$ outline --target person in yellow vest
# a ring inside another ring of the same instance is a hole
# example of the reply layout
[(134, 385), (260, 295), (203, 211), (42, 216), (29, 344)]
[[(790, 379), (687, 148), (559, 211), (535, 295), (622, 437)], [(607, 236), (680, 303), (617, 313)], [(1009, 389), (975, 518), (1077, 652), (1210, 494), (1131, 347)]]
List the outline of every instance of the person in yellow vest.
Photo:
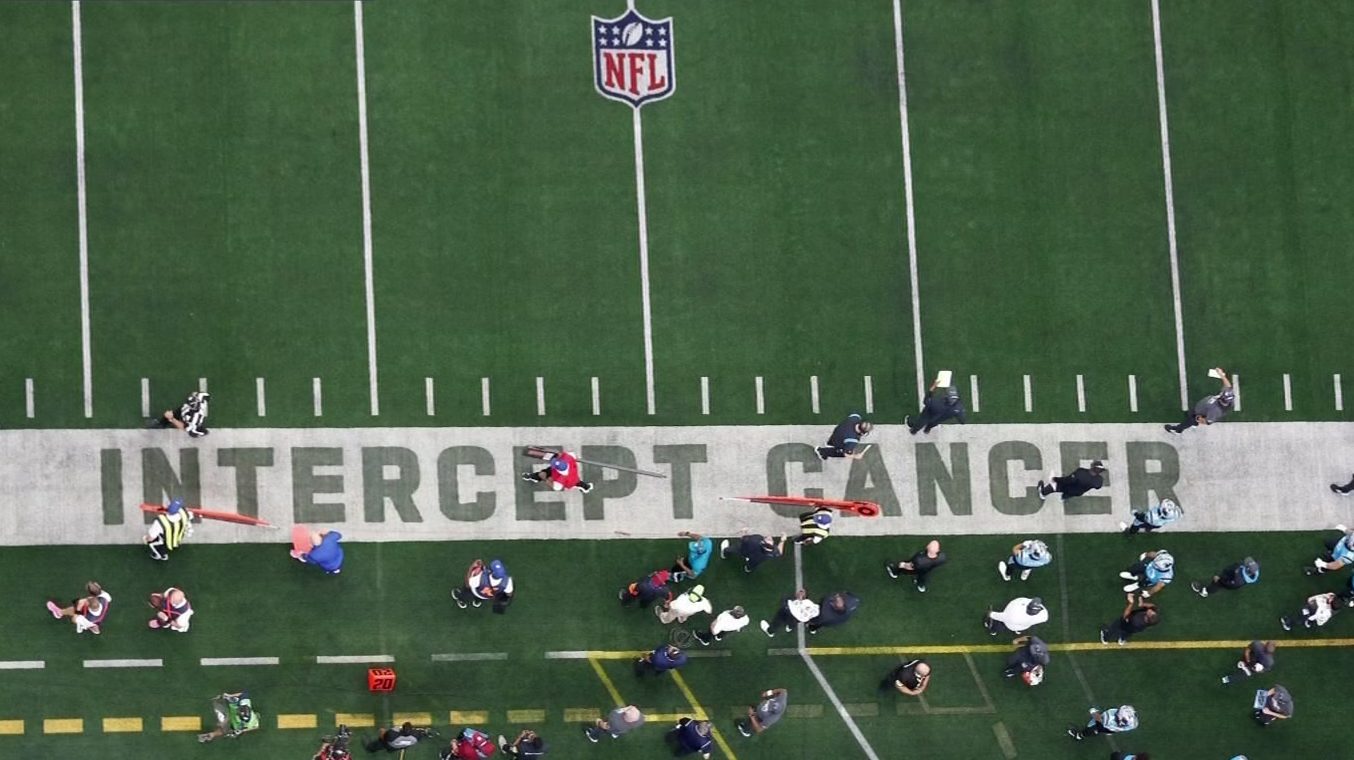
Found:
[(793, 541), (798, 544), (813, 545), (823, 542), (829, 535), (832, 528), (834, 513), (830, 507), (820, 506), (815, 509), (800, 515), (801, 534)]
[(177, 549), (192, 532), (188, 510), (184, 508), (182, 499), (174, 499), (168, 505), (165, 513), (157, 515), (154, 521), (149, 525), (148, 533), (143, 540), (149, 549), (153, 560), (167, 561), (171, 552)]

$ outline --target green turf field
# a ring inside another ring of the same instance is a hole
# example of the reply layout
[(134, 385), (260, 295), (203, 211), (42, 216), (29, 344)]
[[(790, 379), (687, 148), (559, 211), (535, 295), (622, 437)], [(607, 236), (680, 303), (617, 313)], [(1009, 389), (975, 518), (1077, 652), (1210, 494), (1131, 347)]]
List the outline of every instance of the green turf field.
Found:
[[(1237, 421), (1343, 421), (1353, 328), (1344, 291), (1354, 273), (1353, 6), (1340, 0), (1160, 0), (1108, 0), (839, 0), (829, 3), (640, 0), (639, 12), (674, 21), (676, 93), (636, 112), (594, 90), (587, 25), (625, 12), (622, 0), (478, 0), (41, 2), (0, 2), (0, 428), (134, 428), (202, 384), (213, 391), (212, 425), (227, 429), (485, 427), (830, 424), (852, 409), (890, 423), (917, 409), (921, 379), (950, 368), (975, 423), (1162, 422), (1215, 387), (1204, 371), (1220, 363), (1240, 379)], [(625, 657), (665, 635), (646, 612), (614, 610), (614, 588), (679, 551), (678, 542), (353, 543), (344, 576), (324, 579), (290, 563), (276, 546), (191, 546), (168, 567), (149, 566), (129, 547), (0, 549), (0, 591), (21, 611), (0, 628), (5, 661), (43, 661), (0, 678), (0, 757), (304, 757), (336, 722), (423, 714), (447, 735), (455, 723), (484, 721), (495, 732), (538, 725), (562, 757), (660, 757), (658, 726), (615, 745), (590, 746), (577, 732), (578, 711), (609, 708), (617, 694), (659, 714), (708, 713), (737, 758), (853, 756), (867, 746), (880, 758), (1104, 757), (1108, 741), (1072, 745), (1060, 732), (1090, 705), (1134, 701), (1144, 726), (1117, 745), (1180, 758), (1317, 757), (1336, 751), (1339, 702), (1318, 697), (1349, 652), (1349, 618), (1321, 631), (1340, 646), (1283, 649), (1276, 678), (1300, 693), (1297, 724), (1260, 729), (1248, 722), (1249, 686), (1218, 687), (1235, 654), (1206, 643), (1278, 635), (1275, 617), (1336, 578), (1307, 581), (1295, 569), (1319, 547), (1312, 534), (1163, 536), (1191, 577), (1253, 552), (1266, 563), (1266, 583), (1237, 595), (1199, 601), (1180, 585), (1163, 600), (1167, 622), (1133, 647), (1058, 650), (1048, 683), (1034, 691), (1005, 680), (977, 617), (1014, 593), (990, 568), (1015, 537), (960, 537), (946, 544), (954, 559), (922, 598), (878, 569), (919, 539), (835, 539), (803, 557), (804, 583), (817, 593), (848, 586), (867, 599), (858, 621), (807, 642), (859, 738), (794, 648), (751, 629), (685, 670), (683, 683), (633, 680)], [(1052, 605), (1049, 641), (1085, 645), (1119, 606), (1114, 574), (1150, 541), (1051, 535), (1060, 560), (1028, 585)], [(469, 557), (496, 552), (511, 560), (524, 592), (508, 617), (459, 613), (444, 596)], [(199, 751), (187, 716), (204, 717), (211, 693), (253, 688), (266, 730)], [(43, 617), (40, 598), (73, 594), (89, 576), (105, 581), (118, 603), (106, 635), (78, 637)], [(712, 569), (712, 598), (768, 613), (796, 576), (789, 559), (750, 576)], [(171, 582), (188, 588), (200, 614), (187, 637), (143, 631), (138, 597)], [(873, 685), (907, 648), (933, 647), (937, 676), (925, 703), (878, 696)], [(793, 719), (751, 742), (733, 732), (732, 713), (772, 684), (790, 688)], [(393, 656), (402, 683), (390, 697), (367, 695), (361, 664), (316, 664), (316, 655)], [(162, 658), (162, 668), (84, 669), (83, 660)], [(279, 657), (277, 666), (201, 666), (202, 657)], [(487, 654), (504, 659), (433, 661), (433, 655)]]

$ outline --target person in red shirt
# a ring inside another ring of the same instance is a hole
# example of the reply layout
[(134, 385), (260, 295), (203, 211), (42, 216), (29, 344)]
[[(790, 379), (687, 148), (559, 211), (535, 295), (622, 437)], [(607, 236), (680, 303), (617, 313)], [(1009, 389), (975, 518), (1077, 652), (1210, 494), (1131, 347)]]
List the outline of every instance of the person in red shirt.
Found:
[(473, 728), (466, 728), (451, 741), (448, 747), (439, 753), (440, 760), (482, 760), (493, 756), (498, 749), (488, 735), (483, 732)]
[(547, 467), (537, 471), (523, 473), (521, 477), (525, 481), (538, 483), (549, 481), (551, 488), (556, 491), (561, 491), (576, 488), (585, 493), (591, 492), (594, 484), (581, 479), (578, 462), (574, 455), (566, 451), (561, 451), (556, 453), (549, 459)]

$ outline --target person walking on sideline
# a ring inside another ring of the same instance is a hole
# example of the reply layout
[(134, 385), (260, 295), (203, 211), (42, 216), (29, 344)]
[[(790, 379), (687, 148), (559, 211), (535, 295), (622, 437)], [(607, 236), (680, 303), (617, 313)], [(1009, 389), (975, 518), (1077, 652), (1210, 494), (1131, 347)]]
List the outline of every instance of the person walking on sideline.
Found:
[(1347, 526), (1341, 524), (1335, 526), (1335, 530), (1339, 531), (1340, 535), (1325, 539), (1323, 543), (1327, 551), (1315, 559), (1311, 567), (1304, 567), (1304, 574), (1311, 576), (1339, 570), (1354, 563), (1354, 531), (1350, 531)]
[(649, 673), (660, 676), (684, 666), (688, 660), (688, 655), (675, 645), (660, 645), (651, 652), (645, 654), (636, 660), (634, 667), (636, 676), (641, 677)]
[(1018, 597), (1013, 599), (999, 612), (988, 610), (984, 617), (983, 624), (991, 636), (996, 636), (1002, 633), (1021, 635), (1036, 625), (1048, 622), (1049, 612), (1040, 597)]
[(1185, 418), (1181, 423), (1174, 425), (1165, 425), (1164, 429), (1169, 433), (1180, 434), (1192, 427), (1200, 425), (1210, 425), (1219, 421), (1234, 408), (1236, 399), (1235, 393), (1226, 371), (1221, 368), (1215, 368), (1213, 372), (1221, 382), (1221, 390), (1216, 394), (1208, 396), (1198, 401), (1192, 410), (1186, 414)]
[(694, 631), (693, 636), (702, 646), (707, 646), (716, 641), (721, 641), (725, 633), (737, 633), (749, 624), (750, 619), (742, 606), (736, 606), (720, 613), (710, 624), (708, 632)]
[(304, 554), (292, 549), (289, 556), (304, 564), (309, 564), (317, 566), (327, 574), (337, 574), (341, 572), (344, 556), (344, 552), (340, 544), (343, 535), (337, 531), (325, 530), (312, 533), (311, 538), (312, 549)]
[(919, 696), (928, 688), (931, 671), (931, 666), (924, 659), (914, 659), (897, 666), (879, 685), (879, 692), (886, 692), (891, 689), (908, 696)]
[(759, 624), (762, 631), (769, 637), (774, 637), (773, 628), (784, 626), (784, 632), (789, 633), (793, 631), (795, 625), (806, 624), (818, 617), (820, 612), (820, 606), (808, 597), (808, 592), (804, 589), (798, 589), (794, 596), (786, 596), (771, 621), (761, 620)]
[(167, 505), (164, 513), (157, 514), (148, 528), (147, 534), (143, 539), (153, 559), (160, 561), (167, 561), (171, 553), (181, 545), (184, 539), (193, 533), (189, 515), (181, 499), (174, 499)]
[(492, 612), (503, 615), (514, 598), (515, 585), (512, 577), (502, 560), (494, 557), (486, 566), (482, 559), (475, 559), (467, 569), (463, 586), (452, 590), (451, 595), (458, 608), (465, 609), (469, 606), (480, 608), (485, 601), (493, 601)]
[(169, 587), (162, 593), (151, 593), (148, 603), (155, 612), (155, 616), (148, 621), (148, 627), (152, 629), (167, 630), (183, 633), (189, 632), (193, 611), (183, 591), (177, 588)]
[(1081, 741), (1090, 736), (1101, 734), (1116, 734), (1130, 732), (1139, 726), (1136, 710), (1130, 705), (1124, 705), (1116, 708), (1110, 708), (1102, 712), (1097, 708), (1090, 708), (1090, 720), (1085, 728), (1079, 729), (1074, 726), (1067, 728), (1067, 734), (1076, 741)]
[(660, 622), (666, 625), (675, 622), (683, 625), (690, 616), (700, 613), (711, 614), (713, 610), (712, 602), (704, 595), (704, 585), (697, 585), (689, 590), (663, 602), (661, 606), (655, 607), (655, 612)]
[(795, 544), (815, 545), (825, 540), (830, 534), (834, 518), (834, 511), (830, 508), (823, 505), (799, 516), (801, 530), (801, 534), (793, 540)]
[(1132, 511), (1133, 521), (1131, 525), (1124, 522), (1119, 523), (1120, 530), (1126, 535), (1134, 535), (1140, 532), (1151, 532), (1163, 528), (1183, 517), (1183, 511), (1172, 499), (1163, 499), (1157, 504), (1150, 507), (1144, 511)]
[(689, 717), (683, 717), (678, 722), (666, 735), (666, 740), (673, 749), (674, 756), (680, 757), (697, 753), (702, 760), (711, 760), (713, 743), (712, 736), (712, 726), (708, 720), (699, 720)]
[(581, 479), (578, 461), (572, 453), (565, 451), (553, 452), (544, 469), (522, 473), (521, 478), (525, 481), (538, 483), (549, 482), (551, 490), (562, 491), (576, 488), (586, 494), (594, 488), (592, 483)]
[(1052, 560), (1052, 554), (1045, 542), (1035, 539), (1028, 539), (1014, 546), (1008, 559), (1000, 561), (997, 567), (1000, 577), (1008, 583), (1011, 579), (1010, 570), (1019, 569), (1019, 580), (1026, 581), (1034, 569), (1048, 565)]
[(836, 592), (823, 598), (818, 616), (807, 623), (806, 628), (808, 633), (816, 635), (822, 628), (839, 626), (844, 624), (852, 618), (860, 606), (860, 599), (850, 592)]
[(933, 382), (929, 389), (921, 411), (915, 419), (911, 416), (905, 417), (904, 423), (908, 426), (910, 434), (914, 435), (919, 432), (928, 433), (935, 427), (950, 419), (956, 419), (959, 424), (966, 423), (966, 411), (956, 388), (950, 385), (941, 389), (937, 382)]
[(937, 540), (932, 540), (926, 544), (923, 550), (917, 552), (909, 559), (886, 564), (885, 569), (891, 579), (897, 579), (900, 573), (913, 576), (913, 582), (918, 591), (923, 593), (927, 592), (927, 578), (931, 572), (947, 562), (947, 557), (941, 550), (941, 543)]
[(1174, 558), (1167, 550), (1161, 549), (1140, 554), (1139, 559), (1126, 570), (1120, 573), (1120, 579), (1131, 581), (1122, 588), (1125, 593), (1141, 592), (1143, 598), (1160, 594), (1174, 579)]
[(664, 602), (670, 601), (673, 597), (667, 585), (671, 575), (669, 571), (664, 569), (653, 572), (624, 587), (619, 592), (618, 597), (622, 606), (627, 606), (632, 602), (638, 601), (640, 609), (646, 608), (655, 601), (660, 600)]
[(737, 556), (743, 557), (744, 562), (744, 573), (751, 573), (765, 561), (783, 556), (784, 551), (788, 536), (781, 536), (778, 541), (771, 537), (758, 534), (749, 534), (741, 537), (737, 548), (733, 547), (730, 539), (724, 539), (720, 545), (720, 555), (721, 559)]
[(1079, 467), (1067, 476), (1055, 477), (1054, 472), (1050, 471), (1048, 480), (1039, 480), (1038, 485), (1038, 494), (1042, 500), (1055, 493), (1061, 494), (1064, 501), (1083, 495), (1089, 491), (1101, 488), (1104, 484), (1103, 474), (1105, 470), (1104, 463), (1095, 459), (1088, 468)]
[(873, 425), (859, 414), (853, 412), (834, 429), (829, 438), (826, 445), (816, 449), (819, 458), (825, 461), (830, 458), (838, 458), (859, 459), (863, 457), (864, 450), (857, 452), (860, 440), (871, 432)]
[(735, 720), (735, 725), (738, 731), (742, 736), (747, 737), (762, 733), (776, 724), (784, 715), (788, 702), (788, 691), (783, 688), (774, 688), (761, 692), (757, 703), (748, 707), (746, 719)]
[(1140, 596), (1136, 597), (1130, 593), (1127, 597), (1127, 604), (1119, 617), (1110, 623), (1101, 627), (1099, 636), (1101, 644), (1108, 644), (1110, 638), (1114, 638), (1120, 646), (1125, 646), (1134, 635), (1160, 623), (1160, 615), (1157, 605), (1147, 602)]
[(1277, 684), (1273, 687), (1257, 694), (1257, 704), (1254, 709), (1253, 717), (1263, 726), (1267, 726), (1277, 720), (1285, 720), (1291, 718), (1293, 714), (1294, 703), (1292, 695), (1284, 686)]
[[(1269, 641), (1253, 640), (1242, 652), (1242, 659), (1236, 662), (1236, 669), (1240, 671), (1243, 677), (1250, 677), (1256, 674), (1272, 670), (1275, 664), (1275, 653), (1277, 646), (1275, 642)], [(1237, 676), (1233, 675), (1221, 676), (1221, 683), (1226, 684), (1231, 683)]]
[(1211, 594), (1223, 589), (1230, 590), (1237, 590), (1251, 584), (1257, 583), (1260, 578), (1260, 564), (1254, 558), (1247, 556), (1240, 562), (1228, 566), (1212, 577), (1211, 581), (1206, 583), (1195, 581), (1191, 582), (1191, 588), (1201, 597), (1206, 598)]
[(617, 739), (643, 725), (646, 719), (645, 715), (635, 705), (626, 705), (613, 708), (604, 719), (597, 719), (593, 725), (584, 727), (584, 735), (593, 743), (599, 742), (602, 736), (609, 736), (612, 740)]
[(677, 583), (698, 578), (705, 570), (712, 554), (713, 544), (712, 540), (699, 534), (687, 531), (682, 531), (677, 536), (688, 538), (687, 551), (686, 557), (678, 556), (673, 566), (669, 571), (673, 582)]

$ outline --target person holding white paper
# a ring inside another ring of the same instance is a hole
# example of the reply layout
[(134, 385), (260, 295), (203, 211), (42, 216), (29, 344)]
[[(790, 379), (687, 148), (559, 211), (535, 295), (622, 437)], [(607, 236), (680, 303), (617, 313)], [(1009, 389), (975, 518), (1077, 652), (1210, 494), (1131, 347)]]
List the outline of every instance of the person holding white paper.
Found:
[(966, 423), (966, 410), (960, 398), (958, 389), (950, 384), (953, 372), (946, 370), (938, 373), (937, 378), (931, 385), (921, 411), (918, 415), (906, 417), (904, 421), (913, 436), (919, 432), (928, 433), (935, 427), (950, 419), (955, 419), (961, 424)]
[(1202, 398), (1178, 425), (1165, 425), (1166, 432), (1180, 434), (1192, 427), (1199, 425), (1210, 425), (1220, 420), (1235, 407), (1236, 395), (1226, 371), (1220, 367), (1209, 370), (1209, 375), (1221, 381), (1222, 386), (1219, 393)]

